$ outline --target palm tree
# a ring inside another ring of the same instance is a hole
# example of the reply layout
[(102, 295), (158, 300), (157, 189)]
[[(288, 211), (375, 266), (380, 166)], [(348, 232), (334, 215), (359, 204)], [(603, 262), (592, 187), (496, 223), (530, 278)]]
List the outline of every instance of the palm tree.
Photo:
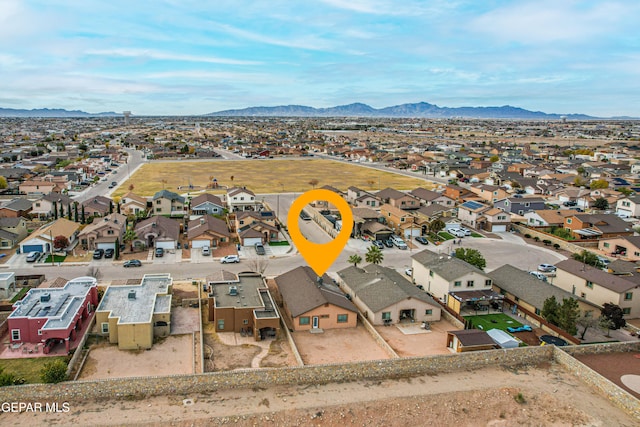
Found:
[(373, 246), (370, 246), (366, 253), (365, 258), (366, 262), (374, 264), (380, 264), (383, 260), (384, 256), (381, 250), (376, 246), (371, 245)]
[(125, 242), (129, 242), (131, 245), (131, 249), (133, 252), (133, 241), (137, 239), (137, 235), (134, 229), (132, 228), (128, 228), (125, 232), (123, 236), (123, 241)]
[(348, 262), (353, 264), (355, 268), (356, 267), (358, 266), (356, 265), (362, 262), (362, 257), (357, 254), (353, 254), (355, 255), (351, 255), (348, 259)]

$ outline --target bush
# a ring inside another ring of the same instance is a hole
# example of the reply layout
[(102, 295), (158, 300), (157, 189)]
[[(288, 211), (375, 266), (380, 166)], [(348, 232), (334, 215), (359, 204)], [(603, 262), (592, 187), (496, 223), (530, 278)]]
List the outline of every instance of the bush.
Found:
[(58, 383), (66, 380), (66, 375), (67, 365), (61, 360), (57, 360), (45, 363), (41, 371), (41, 378), (44, 383)]
[(541, 241), (539, 240), (541, 239), (537, 236), (533, 238), (535, 239), (534, 240), (537, 242)]
[(523, 235), (525, 236), (523, 237), (527, 238), (531, 238), (531, 234), (527, 233)]
[(544, 239), (542, 242), (547, 246), (551, 245), (552, 242), (550, 241), (552, 240)]
[(554, 249), (558, 250), (560, 248), (560, 244), (556, 243), (553, 245)]

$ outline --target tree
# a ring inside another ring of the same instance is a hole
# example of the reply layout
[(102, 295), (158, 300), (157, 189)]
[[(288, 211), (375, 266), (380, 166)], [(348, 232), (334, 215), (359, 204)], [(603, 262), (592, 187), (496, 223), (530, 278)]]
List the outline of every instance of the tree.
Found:
[(615, 190), (626, 196), (630, 196), (630, 195), (634, 194), (634, 191), (629, 188), (625, 187), (620, 187)]
[(584, 340), (585, 335), (588, 329), (598, 326), (598, 318), (593, 317), (589, 312), (585, 312), (582, 316), (578, 318), (576, 324), (583, 328), (580, 338), (582, 340)]
[(54, 238), (54, 242), (53, 243), (54, 249), (60, 250), (65, 248), (69, 246), (69, 241), (67, 237), (63, 235), (59, 235)]
[(357, 254), (353, 254), (355, 255), (351, 255), (348, 259), (348, 262), (353, 264), (355, 268), (356, 267), (358, 266), (356, 265), (362, 262), (362, 257)]
[(580, 314), (579, 306), (577, 300), (573, 298), (564, 298), (562, 303), (559, 308), (558, 313), (558, 325), (559, 327), (572, 335), (577, 334), (577, 329), (576, 324)]
[(64, 218), (64, 207), (62, 203), (60, 203), (59, 210), (59, 216), (60, 218)]
[(380, 264), (383, 260), (384, 256), (381, 250), (376, 246), (371, 245), (368, 249), (366, 254), (365, 257), (366, 262), (374, 264)]
[(598, 258), (596, 254), (588, 251), (584, 250), (579, 253), (574, 253), (572, 256), (574, 259), (589, 265), (596, 266), (597, 266), (599, 262)]
[(248, 263), (247, 263), (250, 271), (253, 271), (262, 274), (265, 272), (269, 264), (269, 260), (267, 258), (263, 257), (256, 257), (249, 259)]
[(68, 203), (67, 210), (67, 218), (70, 222), (72, 218), (71, 204), (69, 203)]
[(501, 158), (497, 155), (494, 155), (490, 157), (489, 160), (492, 163), (498, 162), (500, 159)]
[(624, 318), (624, 313), (622, 309), (618, 305), (611, 303), (605, 303), (601, 311), (601, 316), (611, 320), (613, 325), (610, 329), (616, 330), (626, 325), (626, 322)]
[(54, 217), (54, 219), (58, 219), (58, 218), (57, 202), (53, 201), (52, 204), (52, 210)]
[(76, 222), (77, 223), (79, 219), (78, 208), (78, 204), (79, 204), (76, 200), (74, 203), (74, 222)]
[(134, 229), (132, 228), (128, 228), (125, 232), (123, 236), (123, 242), (129, 243), (132, 251), (133, 251), (133, 241), (137, 240), (137, 235)]
[(606, 329), (606, 337), (610, 337), (610, 329), (614, 329), (615, 325), (613, 321), (610, 319), (604, 316), (600, 316), (598, 324), (599, 327), (604, 330)]
[(606, 198), (601, 197), (597, 199), (596, 199), (593, 204), (593, 207), (600, 210), (605, 210), (609, 208), (609, 203)]
[(605, 189), (609, 187), (609, 182), (604, 179), (597, 179), (599, 180), (595, 180), (590, 183), (590, 189)]
[(436, 219), (432, 221), (431, 221), (429, 225), (429, 231), (432, 233), (436, 234), (446, 227), (445, 226), (444, 222), (440, 219)]
[(41, 378), (44, 383), (58, 383), (66, 380), (66, 374), (67, 366), (65, 362), (59, 359), (53, 361), (45, 363), (41, 371)]
[(307, 183), (310, 185), (315, 189), (316, 185), (318, 185), (319, 181), (316, 179), (312, 179)]
[(560, 305), (558, 303), (554, 295), (544, 300), (542, 311), (541, 309), (541, 316), (550, 323), (557, 326), (558, 324), (558, 313)]
[(465, 248), (457, 248), (455, 252), (455, 257), (464, 261), (482, 270), (486, 267), (486, 261), (482, 254), (477, 249)]
[(83, 204), (81, 207), (81, 223), (84, 224), (86, 223), (85, 208)]
[(135, 187), (134, 184), (130, 184), (128, 188), (129, 191), (133, 191)]
[(5, 189), (9, 186), (8, 185), (6, 178), (4, 176), (0, 176), (0, 189)]

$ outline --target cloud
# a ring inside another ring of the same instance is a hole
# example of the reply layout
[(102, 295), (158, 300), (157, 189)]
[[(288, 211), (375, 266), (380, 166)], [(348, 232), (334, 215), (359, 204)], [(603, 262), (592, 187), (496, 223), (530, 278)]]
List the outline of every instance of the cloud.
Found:
[(259, 61), (240, 60), (207, 56), (192, 55), (184, 54), (179, 54), (148, 49), (132, 48), (118, 48), (116, 49), (104, 49), (88, 50), (84, 53), (88, 55), (115, 57), (124, 57), (142, 59), (172, 61), (195, 62), (234, 65), (260, 65)]
[(243, 39), (258, 42), (264, 44), (293, 48), (299, 48), (309, 50), (317, 50), (319, 51), (332, 49), (332, 44), (325, 40), (313, 36), (303, 35), (305, 36), (291, 35), (285, 37), (279, 38), (245, 30), (234, 26), (217, 22), (211, 22), (218, 31)]

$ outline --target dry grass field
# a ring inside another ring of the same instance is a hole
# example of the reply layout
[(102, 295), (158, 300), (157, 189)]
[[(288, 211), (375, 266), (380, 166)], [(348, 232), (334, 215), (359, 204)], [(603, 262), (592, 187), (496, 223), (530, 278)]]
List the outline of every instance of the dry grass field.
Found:
[[(375, 191), (389, 187), (401, 190), (412, 189), (419, 186), (431, 188), (431, 183), (421, 179), (346, 163), (320, 159), (298, 160), (275, 160), (207, 161), (180, 161), (154, 162), (142, 165), (129, 179), (125, 181), (114, 191), (113, 196), (123, 196), (133, 183), (135, 193), (144, 196), (151, 196), (156, 192), (164, 188), (173, 192), (185, 193), (189, 191), (193, 193), (205, 188), (214, 177), (221, 188), (212, 192), (223, 193), (226, 186), (244, 186), (256, 193), (303, 192), (313, 189), (312, 181), (317, 180), (316, 188), (328, 185), (344, 190), (353, 185), (365, 190)], [(189, 185), (193, 186), (192, 190), (187, 189)]]

